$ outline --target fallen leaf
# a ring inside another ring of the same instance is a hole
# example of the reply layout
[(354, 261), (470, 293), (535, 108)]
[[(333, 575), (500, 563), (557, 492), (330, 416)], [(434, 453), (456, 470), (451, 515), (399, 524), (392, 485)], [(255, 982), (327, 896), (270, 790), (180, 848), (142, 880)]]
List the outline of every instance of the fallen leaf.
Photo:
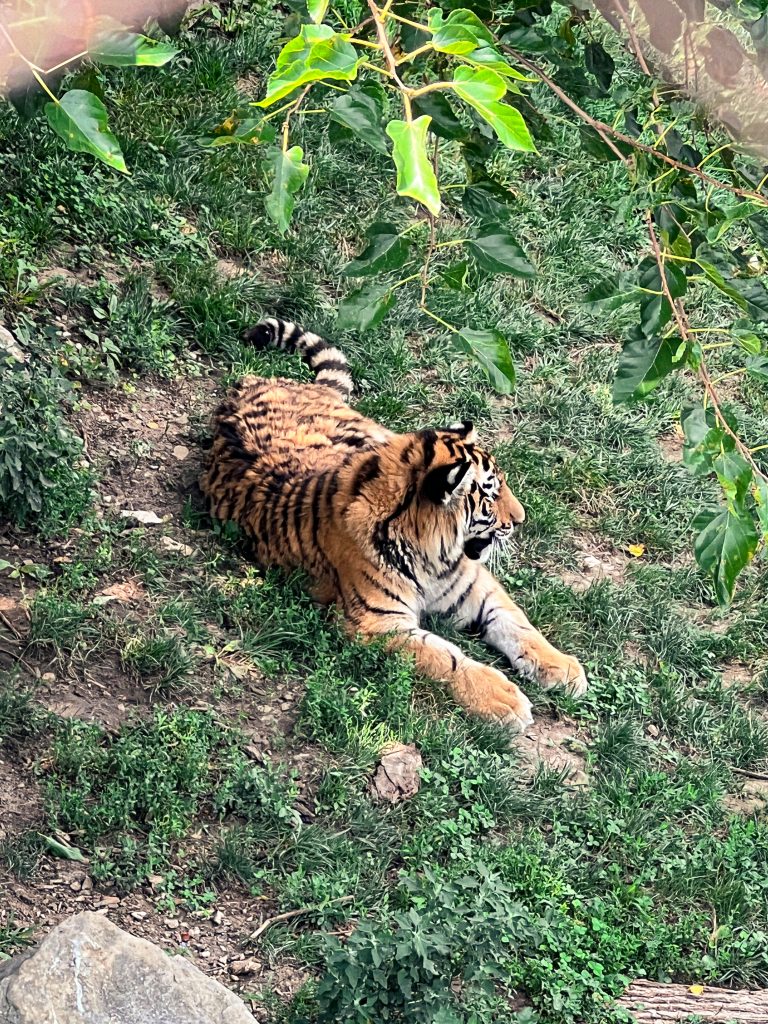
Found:
[(164, 521), (152, 511), (138, 510), (121, 510), (120, 514), (122, 518), (133, 521), (142, 525), (159, 525)]
[(645, 546), (642, 544), (630, 544), (627, 549), (632, 556), (636, 558), (640, 558), (645, 552)]
[(696, 996), (700, 996), (704, 993), (705, 987), (699, 984), (689, 986), (689, 991), (692, 995)]
[(53, 855), (65, 859), (82, 863), (88, 863), (87, 859), (78, 848), (67, 845), (56, 840), (53, 837), (40, 835), (49, 850)]
[(374, 798), (394, 803), (407, 799), (415, 795), (420, 787), (420, 772), (423, 764), (421, 754), (413, 744), (397, 744), (388, 748), (382, 753), (380, 762), (371, 785), (371, 793)]
[(149, 429), (154, 430), (160, 429), (159, 428), (159, 424), (155, 421), (151, 420), (146, 423), (146, 425)]
[(168, 536), (164, 536), (160, 538), (160, 544), (166, 551), (179, 553), (189, 557), (195, 553), (195, 549), (188, 545), (182, 543)]
[(93, 603), (98, 604), (104, 604), (112, 600), (122, 603), (129, 603), (143, 598), (143, 589), (132, 580), (129, 580), (122, 583), (117, 583), (100, 591), (94, 599)]

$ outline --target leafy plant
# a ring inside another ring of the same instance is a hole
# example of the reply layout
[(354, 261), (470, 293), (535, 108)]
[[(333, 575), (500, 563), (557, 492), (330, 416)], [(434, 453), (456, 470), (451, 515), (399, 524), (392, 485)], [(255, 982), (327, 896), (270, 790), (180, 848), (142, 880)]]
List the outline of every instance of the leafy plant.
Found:
[[(455, 348), (480, 366), (497, 392), (510, 393), (516, 380), (508, 339), (490, 325), (454, 326), (432, 307), (455, 293), (471, 291), (477, 281), (499, 273), (528, 282), (538, 272), (511, 229), (512, 197), (494, 176), (493, 163), (498, 147), (516, 153), (516, 159), (537, 159), (534, 134), (547, 138), (546, 116), (530, 87), (539, 81), (577, 114), (585, 161), (616, 161), (632, 170), (620, 216), (640, 208), (646, 221), (650, 251), (632, 271), (622, 270), (586, 295), (586, 304), (602, 318), (608, 310), (632, 309), (612, 391), (615, 403), (645, 400), (674, 372), (687, 371), (698, 380), (710, 421), (702, 434), (701, 418), (684, 417), (696, 472), (715, 477), (722, 487), (724, 506), (701, 512), (694, 549), (699, 565), (711, 577), (719, 604), (729, 604), (738, 575), (768, 540), (768, 473), (762, 445), (741, 440), (742, 427), (721, 399), (707, 362), (711, 349), (732, 345), (743, 365), (727, 372), (768, 380), (768, 351), (760, 325), (768, 321), (768, 291), (763, 280), (767, 196), (759, 189), (742, 187), (744, 176), (726, 143), (705, 157), (696, 149), (698, 124), (693, 120), (687, 142), (677, 127), (682, 99), (668, 91), (661, 100), (646, 79), (616, 90), (613, 57), (588, 27), (589, 14), (577, 12), (558, 25), (547, 0), (510, 15), (507, 8), (471, 9), (368, 1), (369, 16), (351, 29), (323, 3), (312, 4), (308, 19), (282, 48), (263, 95), (254, 105), (266, 111), (260, 121), (236, 111), (215, 132), (209, 144), (235, 143), (262, 146), (266, 171), (272, 186), (266, 211), (284, 235), (309, 168), (303, 148), (290, 144), (294, 124), (308, 116), (326, 114), (330, 144), (364, 143), (394, 162), (396, 193), (422, 207), (421, 215), (403, 224), (373, 223), (366, 231), (367, 244), (345, 270), (345, 276), (363, 279), (338, 304), (339, 330), (373, 331), (396, 305), (402, 288), (417, 287), (419, 312), (454, 336)], [(734, 306), (734, 320), (721, 326), (690, 326), (683, 304), (690, 293), (715, 288)], [(614, 109), (612, 124), (595, 119), (564, 91), (569, 85), (579, 98), (609, 97)], [(465, 218), (458, 229), (442, 225), (441, 215), (448, 203), (454, 216), (457, 190)], [(464, 179), (443, 185), (449, 167), (460, 168), (458, 161), (441, 160), (441, 147), (452, 157), (463, 157)], [(464, 258), (452, 267), (442, 265), (442, 250), (462, 247)], [(730, 241), (747, 226), (752, 236), (736, 248)], [(533, 51), (554, 69), (550, 73), (525, 53)], [(270, 121), (283, 118), (279, 138)], [(317, 106), (304, 105), (311, 92)]]
[[(178, 50), (169, 44), (126, 29), (117, 22), (102, 18), (101, 25), (92, 25), (86, 49), (59, 61), (52, 68), (42, 68), (24, 53), (4, 26), (3, 33), (18, 63), (26, 69), (26, 76), (34, 80), (49, 102), (44, 104), (44, 113), (49, 126), (72, 151), (88, 153), (113, 169), (125, 174), (129, 173), (119, 142), (108, 126), (108, 112), (99, 80), (92, 72), (96, 66), (133, 67), (161, 67), (177, 54)], [(61, 33), (60, 12), (49, 4), (49, 10), (34, 10), (34, 32), (40, 48)], [(85, 68), (77, 75), (77, 83), (57, 94), (56, 82), (67, 67), (85, 61)], [(17, 105), (21, 112), (26, 110), (29, 99), (29, 89), (22, 92)], [(26, 6), (24, 0), (18, 0), (17, 6), (20, 16)], [(5, 23), (13, 27), (13, 19), (7, 19)]]

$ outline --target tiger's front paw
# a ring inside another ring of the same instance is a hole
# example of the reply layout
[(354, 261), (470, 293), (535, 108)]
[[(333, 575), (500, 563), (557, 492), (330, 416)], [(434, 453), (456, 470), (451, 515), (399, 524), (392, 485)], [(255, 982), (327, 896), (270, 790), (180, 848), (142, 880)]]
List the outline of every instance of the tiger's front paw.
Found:
[(584, 670), (580, 663), (575, 657), (567, 655), (553, 649), (552, 654), (537, 659), (533, 675), (543, 688), (563, 687), (570, 694), (576, 697), (583, 695), (587, 689), (588, 683)]
[(488, 666), (473, 664), (462, 675), (462, 685), (455, 690), (456, 698), (470, 710), (482, 717), (494, 720), (518, 732), (524, 732), (533, 722), (530, 701), (517, 685), (511, 682), (499, 671)]

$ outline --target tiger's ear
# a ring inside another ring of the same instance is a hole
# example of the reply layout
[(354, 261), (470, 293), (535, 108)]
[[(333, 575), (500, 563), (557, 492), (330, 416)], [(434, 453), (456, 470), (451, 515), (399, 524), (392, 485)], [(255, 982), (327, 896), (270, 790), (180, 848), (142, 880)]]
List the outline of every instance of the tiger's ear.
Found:
[(467, 459), (436, 467), (427, 474), (422, 484), (421, 493), (426, 499), (440, 505), (447, 505), (453, 498), (467, 493), (471, 486), (475, 475), (474, 464)]
[(474, 425), (471, 421), (463, 421), (449, 425), (446, 430), (457, 434), (464, 442), (472, 444), (476, 442), (477, 437)]

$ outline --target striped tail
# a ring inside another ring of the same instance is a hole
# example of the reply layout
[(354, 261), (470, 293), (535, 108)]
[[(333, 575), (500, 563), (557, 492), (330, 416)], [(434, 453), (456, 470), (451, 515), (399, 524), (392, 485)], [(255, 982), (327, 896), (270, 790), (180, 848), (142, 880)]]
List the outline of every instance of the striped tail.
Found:
[(305, 331), (294, 323), (273, 318), (266, 318), (244, 333), (244, 340), (259, 348), (271, 346), (290, 352), (298, 351), (315, 373), (316, 383), (326, 385), (334, 389), (347, 401), (353, 392), (353, 383), (347, 359), (341, 351), (314, 333)]

